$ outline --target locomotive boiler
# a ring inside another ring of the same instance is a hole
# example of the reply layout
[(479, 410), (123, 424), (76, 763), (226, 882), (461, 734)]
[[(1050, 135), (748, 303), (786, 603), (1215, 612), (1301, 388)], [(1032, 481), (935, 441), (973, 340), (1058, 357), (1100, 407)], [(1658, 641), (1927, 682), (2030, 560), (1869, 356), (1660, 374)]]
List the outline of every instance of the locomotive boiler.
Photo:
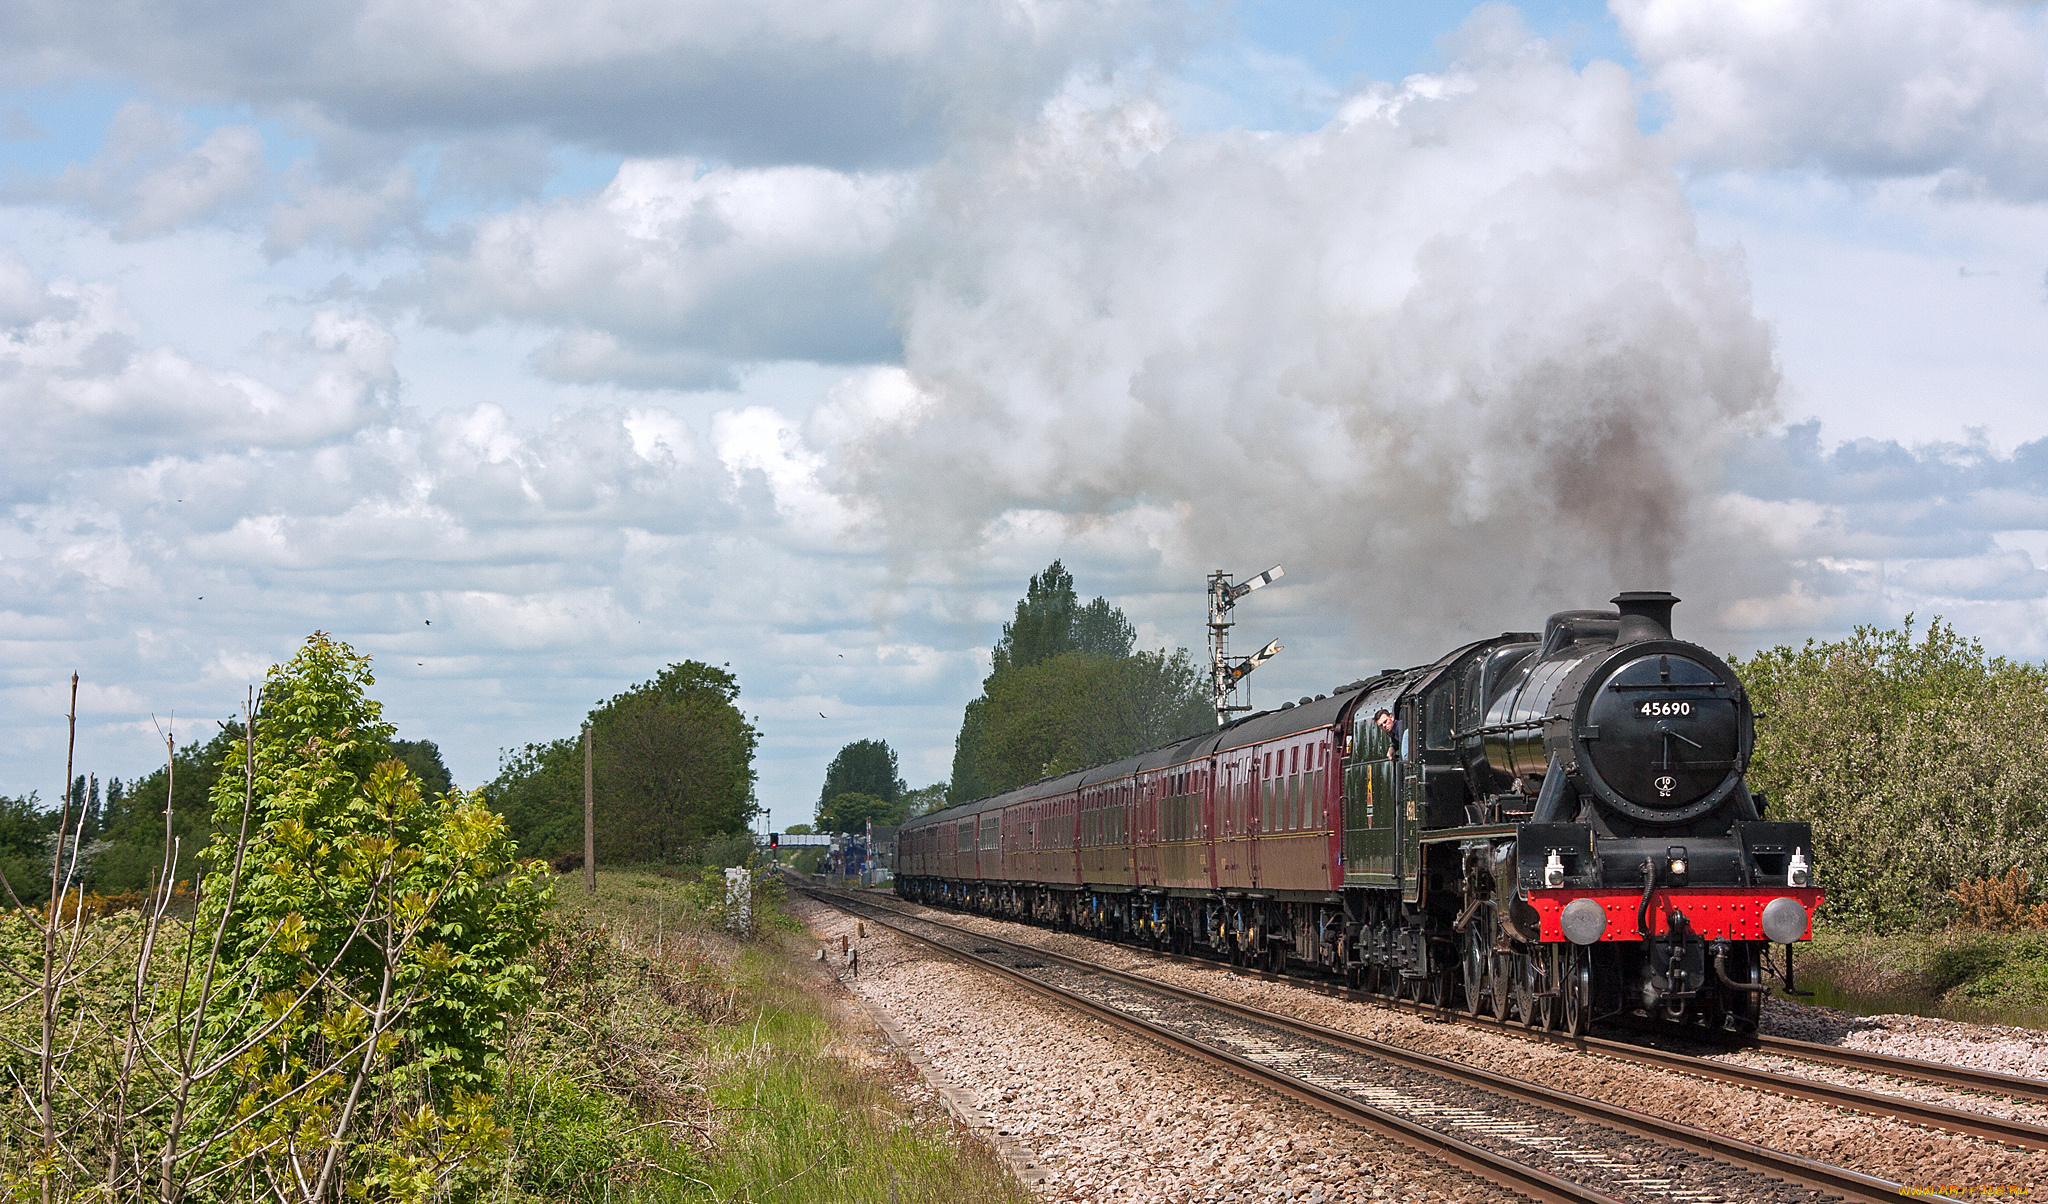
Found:
[(1389, 671), (1162, 748), (913, 819), (899, 834), (897, 891), (906, 896), (1290, 971), (1339, 975), (1359, 987), (1581, 1034), (1595, 1017), (1635, 1014), (1729, 1029), (1755, 1026), (1771, 947), (1805, 940), (1819, 903), (1808, 825), (1771, 821), (1745, 781), (1756, 719), (1739, 679), (1720, 657), (1671, 633), (1672, 594), (1629, 591), (1603, 609), (1552, 614), (1541, 632), (1512, 632), (1464, 645), (1429, 665)]

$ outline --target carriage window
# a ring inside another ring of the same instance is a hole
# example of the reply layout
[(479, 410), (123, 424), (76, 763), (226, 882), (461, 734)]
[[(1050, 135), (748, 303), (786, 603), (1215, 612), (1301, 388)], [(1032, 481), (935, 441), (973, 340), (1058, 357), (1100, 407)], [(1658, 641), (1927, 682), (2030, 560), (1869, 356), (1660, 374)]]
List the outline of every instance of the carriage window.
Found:
[(1303, 783), (1300, 775), (1301, 765), (1301, 748), (1297, 745), (1291, 750), (1287, 801), (1288, 827), (1293, 830), (1299, 830), (1305, 826), (1303, 818)]

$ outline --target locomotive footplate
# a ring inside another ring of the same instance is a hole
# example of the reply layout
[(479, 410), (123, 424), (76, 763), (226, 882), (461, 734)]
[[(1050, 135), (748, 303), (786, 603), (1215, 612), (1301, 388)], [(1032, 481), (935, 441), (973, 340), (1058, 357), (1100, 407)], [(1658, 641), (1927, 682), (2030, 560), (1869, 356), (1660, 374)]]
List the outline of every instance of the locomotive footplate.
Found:
[(1766, 908), (1779, 898), (1795, 900), (1807, 915), (1807, 924), (1797, 940), (1811, 936), (1811, 918), (1825, 897), (1820, 888), (1764, 887), (1662, 887), (1650, 891), (1646, 918), (1641, 889), (1538, 889), (1525, 891), (1527, 901), (1540, 916), (1541, 939), (1547, 943), (1567, 940), (1560, 920), (1565, 907), (1579, 899), (1591, 899), (1605, 911), (1606, 923), (1598, 942), (1641, 941), (1638, 920), (1643, 917), (1653, 939), (1667, 937), (1672, 931), (1674, 914), (1684, 915), (1684, 927), (1699, 939), (1756, 942), (1768, 940), (1763, 919)]

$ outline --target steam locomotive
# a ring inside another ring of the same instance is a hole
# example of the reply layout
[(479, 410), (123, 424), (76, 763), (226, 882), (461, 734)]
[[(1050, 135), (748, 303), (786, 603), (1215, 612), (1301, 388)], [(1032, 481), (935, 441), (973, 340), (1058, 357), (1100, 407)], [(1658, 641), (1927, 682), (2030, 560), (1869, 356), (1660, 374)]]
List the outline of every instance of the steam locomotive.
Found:
[(1354, 987), (1582, 1035), (1593, 1020), (1631, 1014), (1739, 1031), (1757, 1024), (1771, 946), (1805, 940), (1820, 902), (1808, 824), (1766, 821), (1763, 798), (1745, 787), (1756, 717), (1739, 679), (1719, 656), (1671, 634), (1672, 594), (1626, 591), (1606, 609), (1554, 613), (1541, 632), (1511, 632), (1462, 646), (1425, 667), (1391, 670), (1155, 750), (944, 809), (909, 822), (899, 832), (896, 889), (901, 896), (1283, 971), (1339, 975)]

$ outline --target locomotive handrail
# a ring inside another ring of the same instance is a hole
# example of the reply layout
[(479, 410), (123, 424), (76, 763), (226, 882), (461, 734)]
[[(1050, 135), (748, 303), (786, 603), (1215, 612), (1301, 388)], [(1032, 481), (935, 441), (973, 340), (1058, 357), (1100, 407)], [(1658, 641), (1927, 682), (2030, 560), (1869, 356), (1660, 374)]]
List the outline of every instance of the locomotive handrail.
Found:
[(1535, 719), (1451, 731), (1449, 738), (1455, 741), (1466, 737), (1506, 733), (1519, 730), (1539, 728), (1548, 723), (1569, 718), (1561, 715), (1548, 715)]

